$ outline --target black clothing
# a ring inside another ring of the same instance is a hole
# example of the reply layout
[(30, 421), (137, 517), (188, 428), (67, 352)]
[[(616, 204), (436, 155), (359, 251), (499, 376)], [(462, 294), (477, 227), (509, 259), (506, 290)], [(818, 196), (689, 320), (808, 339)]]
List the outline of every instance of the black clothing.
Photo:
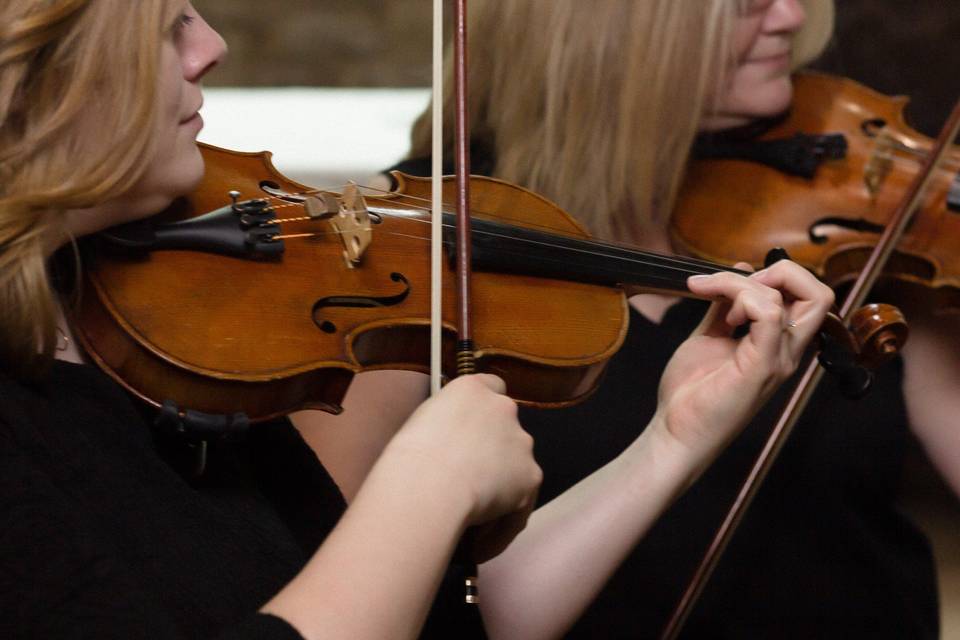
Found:
[[(822, 384), (791, 436), (684, 627), (683, 638), (937, 638), (939, 634), (938, 597), (934, 563), (928, 541), (894, 505), (905, 451), (910, 441), (902, 388), (902, 365), (899, 360), (883, 367), (867, 397), (855, 402), (842, 396), (829, 376)], [(795, 384), (788, 382), (746, 430), (659, 520), (567, 637), (571, 638), (658, 638)], [(623, 451), (654, 415), (659, 377), (674, 351), (696, 326), (706, 307), (703, 303), (686, 300), (670, 309), (659, 326), (632, 310), (626, 343), (614, 357), (597, 392), (583, 403), (564, 410), (520, 409), (520, 421), (535, 438), (535, 455), (545, 475), (539, 501), (548, 501)], [(394, 167), (414, 175), (430, 175), (430, 158), (407, 160)], [(494, 157), (474, 144), (473, 174), (494, 169)]]
[(335, 524), (346, 506), (338, 488), (288, 420), (252, 427), (243, 443), (213, 443), (206, 472), (197, 482), (187, 482), (160, 455), (177, 447), (156, 437), (121, 388), (94, 367), (57, 362), (41, 384), (25, 385), (0, 375), (0, 611), (0, 638), (255, 638), (283, 640), (301, 638), (284, 620), (255, 612), (296, 575)]
[[(684, 629), (684, 638), (938, 638), (938, 615), (935, 573), (928, 542), (893, 505), (909, 436), (901, 388), (900, 361), (882, 369), (868, 398), (856, 402), (842, 397), (830, 378), (823, 382), (773, 468)], [(785, 385), (782, 391), (704, 475), (653, 527), (570, 634), (570, 638), (653, 638), (659, 635), (757, 454), (793, 385)], [(582, 404), (563, 410), (521, 410), (521, 422), (535, 438), (535, 454), (546, 475), (540, 498), (547, 501), (622, 451), (641, 431), (655, 411), (658, 379), (670, 356), (700, 320), (706, 305), (687, 299), (669, 310), (660, 326), (632, 311), (626, 344), (613, 359), (598, 392)]]

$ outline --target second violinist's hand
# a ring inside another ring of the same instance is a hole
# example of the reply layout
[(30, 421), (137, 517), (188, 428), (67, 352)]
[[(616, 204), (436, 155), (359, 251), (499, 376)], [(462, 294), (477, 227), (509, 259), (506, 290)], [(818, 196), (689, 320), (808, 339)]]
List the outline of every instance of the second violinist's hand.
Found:
[[(800, 266), (789, 261), (781, 261), (748, 277), (727, 273), (693, 277), (687, 282), (691, 291), (717, 300), (693, 334), (682, 344), (670, 361), (661, 379), (658, 398), (658, 410), (652, 425), (658, 434), (681, 445), (698, 464), (708, 462), (750, 419), (771, 394), (795, 369), (834, 301), (833, 291)], [(732, 338), (734, 328), (749, 321), (749, 334), (739, 339)]]
[[(691, 291), (717, 300), (693, 335), (682, 344), (664, 370), (658, 393), (658, 408), (652, 420), (624, 452), (539, 509), (532, 516), (527, 527), (502, 554), (481, 567), (481, 607), (489, 637), (526, 640), (563, 637), (641, 537), (670, 504), (750, 418), (777, 385), (793, 371), (833, 301), (833, 293), (802, 268), (792, 263), (782, 262), (748, 277), (726, 273), (689, 281)], [(738, 340), (731, 337), (735, 327), (750, 322), (749, 334)]]

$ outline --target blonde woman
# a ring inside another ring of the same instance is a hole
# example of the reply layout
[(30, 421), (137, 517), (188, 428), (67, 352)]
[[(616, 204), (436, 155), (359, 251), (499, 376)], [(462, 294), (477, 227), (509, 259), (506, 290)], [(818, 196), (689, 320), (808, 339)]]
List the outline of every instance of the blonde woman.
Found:
[[(697, 135), (749, 124), (753, 119), (776, 116), (790, 105), (792, 69), (816, 56), (831, 32), (833, 8), (829, 0), (606, 0), (594, 1), (476, 0), (471, 33), (472, 127), (479, 154), (474, 165), (551, 197), (598, 236), (665, 252), (671, 251), (666, 223)], [(960, 491), (960, 443), (955, 418), (960, 410), (960, 341), (944, 322), (912, 314), (916, 324), (902, 361), (882, 371), (868, 399), (854, 403), (842, 398), (828, 382), (818, 394), (732, 544), (687, 627), (687, 637), (937, 637), (937, 587), (930, 551), (924, 537), (895, 507), (896, 488), (912, 429), (955, 490)], [(548, 501), (623, 449), (655, 409), (656, 396), (636, 389), (652, 389), (667, 359), (702, 313), (696, 304), (654, 294), (632, 296), (631, 332), (599, 392), (584, 405), (562, 412), (521, 411), (521, 422), (535, 437), (537, 458), (546, 473), (541, 498)], [(651, 531), (570, 636), (653, 635), (662, 629), (774, 420), (775, 402)], [(429, 114), (424, 114), (414, 129), (412, 158), (428, 155)], [(417, 160), (404, 165), (416, 171)]]
[[(194, 139), (201, 128), (201, 80), (226, 52), (219, 35), (184, 0), (7, 0), (0, 8), (0, 603), (3, 638), (411, 638), (419, 633), (456, 542), (469, 525), (485, 525), (479, 541), (491, 556), (524, 528), (541, 476), (501, 380), (488, 375), (466, 376), (420, 406), (389, 441), (363, 482), (351, 491), (349, 509), (324, 468), (286, 420), (251, 428), (245, 442), (211, 444), (207, 471), (199, 479), (180, 476), (175, 465), (186, 444), (167, 434), (151, 432), (150, 423), (114, 381), (88, 363), (75, 347), (69, 319), (70, 278), (57, 278), (57, 248), (72, 262), (72, 242), (109, 226), (151, 215), (199, 184), (204, 167)], [(602, 525), (610, 512), (628, 511), (619, 539), (647, 526), (671, 497), (702, 469), (795, 364), (833, 298), (830, 292), (796, 265), (782, 264), (748, 278), (726, 274), (690, 280), (693, 289), (724, 302), (676, 356), (661, 386), (661, 410), (624, 458), (537, 519), (563, 521), (565, 510), (595, 510), (594, 526)], [(530, 637), (556, 635), (569, 625), (603, 579), (561, 569), (581, 552), (538, 546), (536, 565), (557, 575), (568, 594), (531, 617)], [(532, 600), (546, 602), (543, 586), (501, 571), (497, 584), (515, 599), (494, 599), (484, 613), (496, 620), (518, 619)], [(429, 630), (442, 638), (483, 633), (475, 612), (451, 611), (439, 600)], [(634, 482), (629, 496), (592, 504), (610, 483)], [(599, 548), (604, 573), (623, 555)], [(746, 337), (731, 339), (733, 326), (750, 323)], [(783, 331), (787, 320), (799, 323), (796, 331)], [(501, 637), (510, 628), (493, 625)]]

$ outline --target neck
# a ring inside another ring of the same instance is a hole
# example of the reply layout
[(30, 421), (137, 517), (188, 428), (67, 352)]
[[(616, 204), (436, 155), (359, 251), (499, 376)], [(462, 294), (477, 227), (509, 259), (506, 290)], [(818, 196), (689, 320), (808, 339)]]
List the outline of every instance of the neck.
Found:
[[(658, 324), (662, 321), (667, 311), (678, 302), (681, 298), (676, 295), (661, 293), (649, 292), (637, 287), (624, 286), (630, 306), (651, 322)], [(665, 225), (651, 225), (650, 228), (644, 230), (640, 237), (630, 239), (631, 243), (644, 250), (662, 254), (670, 254), (672, 250)]]
[[(631, 292), (648, 292), (691, 296), (686, 283), (689, 276), (732, 270), (727, 267), (699, 260), (650, 252), (632, 247), (561, 235), (529, 228), (519, 227), (483, 219), (474, 219), (472, 238), (473, 267), (479, 271), (493, 271), (619, 287)], [(449, 247), (454, 246), (452, 218), (445, 221), (444, 243)]]

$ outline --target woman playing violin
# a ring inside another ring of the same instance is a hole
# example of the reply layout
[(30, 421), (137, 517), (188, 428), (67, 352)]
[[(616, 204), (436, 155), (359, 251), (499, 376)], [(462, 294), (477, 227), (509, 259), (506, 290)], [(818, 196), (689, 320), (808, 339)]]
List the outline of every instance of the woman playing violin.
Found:
[[(473, 4), (470, 52), (475, 173), (485, 172), (539, 191), (576, 216), (594, 235), (668, 253), (670, 249), (667, 221), (697, 135), (777, 115), (791, 104), (791, 70), (815, 56), (830, 36), (833, 7), (824, 0), (616, 0), (539, 2), (535, 0), (479, 0)], [(758, 497), (686, 627), (686, 637), (936, 637), (938, 627), (933, 563), (927, 541), (893, 504), (911, 429), (956, 489), (960, 490), (960, 442), (948, 416), (957, 414), (958, 344), (943, 326), (911, 314), (913, 333), (902, 361), (881, 370), (871, 394), (859, 403), (844, 399), (829, 382), (823, 385)], [(704, 313), (699, 303), (643, 292), (631, 297), (631, 331), (599, 391), (583, 405), (556, 411), (521, 410), (521, 422), (535, 437), (535, 454), (546, 475), (540, 499), (547, 503), (628, 447), (656, 411), (655, 385), (674, 349)], [(773, 403), (646, 535), (571, 633), (571, 637), (652, 637), (661, 632), (772, 424), (782, 400)], [(414, 129), (412, 160), (398, 167), (416, 173), (429, 153), (429, 115), (425, 114)], [(528, 570), (517, 549), (552, 549), (562, 533), (536, 547), (513, 546), (491, 564), (504, 572)]]
[[(4, 613), (0, 633), (5, 638), (115, 637), (400, 638), (418, 635), (457, 541), (468, 526), (481, 525), (480, 545), (491, 556), (508, 544), (526, 522), (541, 476), (501, 380), (487, 374), (463, 377), (417, 408), (383, 449), (366, 478), (349, 492), (350, 507), (324, 468), (286, 419), (251, 427), (245, 441), (213, 445), (204, 474), (196, 479), (177, 472), (178, 442), (151, 430), (151, 418), (76, 349), (70, 322), (71, 295), (83, 295), (57, 265), (74, 262), (73, 242), (115, 224), (149, 216), (198, 186), (204, 170), (194, 139), (201, 128), (201, 81), (226, 52), (222, 38), (183, 0), (7, 0), (0, 9), (0, 362), (0, 599)], [(535, 514), (528, 530), (532, 572), (526, 576), (495, 569), (480, 576), (494, 594), (482, 614), (492, 621), (528, 618), (526, 637), (557, 635), (570, 624), (633, 542), (677, 494), (693, 481), (795, 365), (832, 301), (832, 293), (795, 264), (783, 263), (748, 277), (725, 273), (691, 279), (690, 289), (719, 303), (673, 357), (660, 384), (658, 411), (623, 455)], [(552, 588), (564, 592), (551, 607), (543, 606)], [(433, 626), (439, 636), (465, 632)], [(731, 337), (736, 326), (745, 326), (743, 338)], [(493, 624), (494, 636), (510, 630)]]

